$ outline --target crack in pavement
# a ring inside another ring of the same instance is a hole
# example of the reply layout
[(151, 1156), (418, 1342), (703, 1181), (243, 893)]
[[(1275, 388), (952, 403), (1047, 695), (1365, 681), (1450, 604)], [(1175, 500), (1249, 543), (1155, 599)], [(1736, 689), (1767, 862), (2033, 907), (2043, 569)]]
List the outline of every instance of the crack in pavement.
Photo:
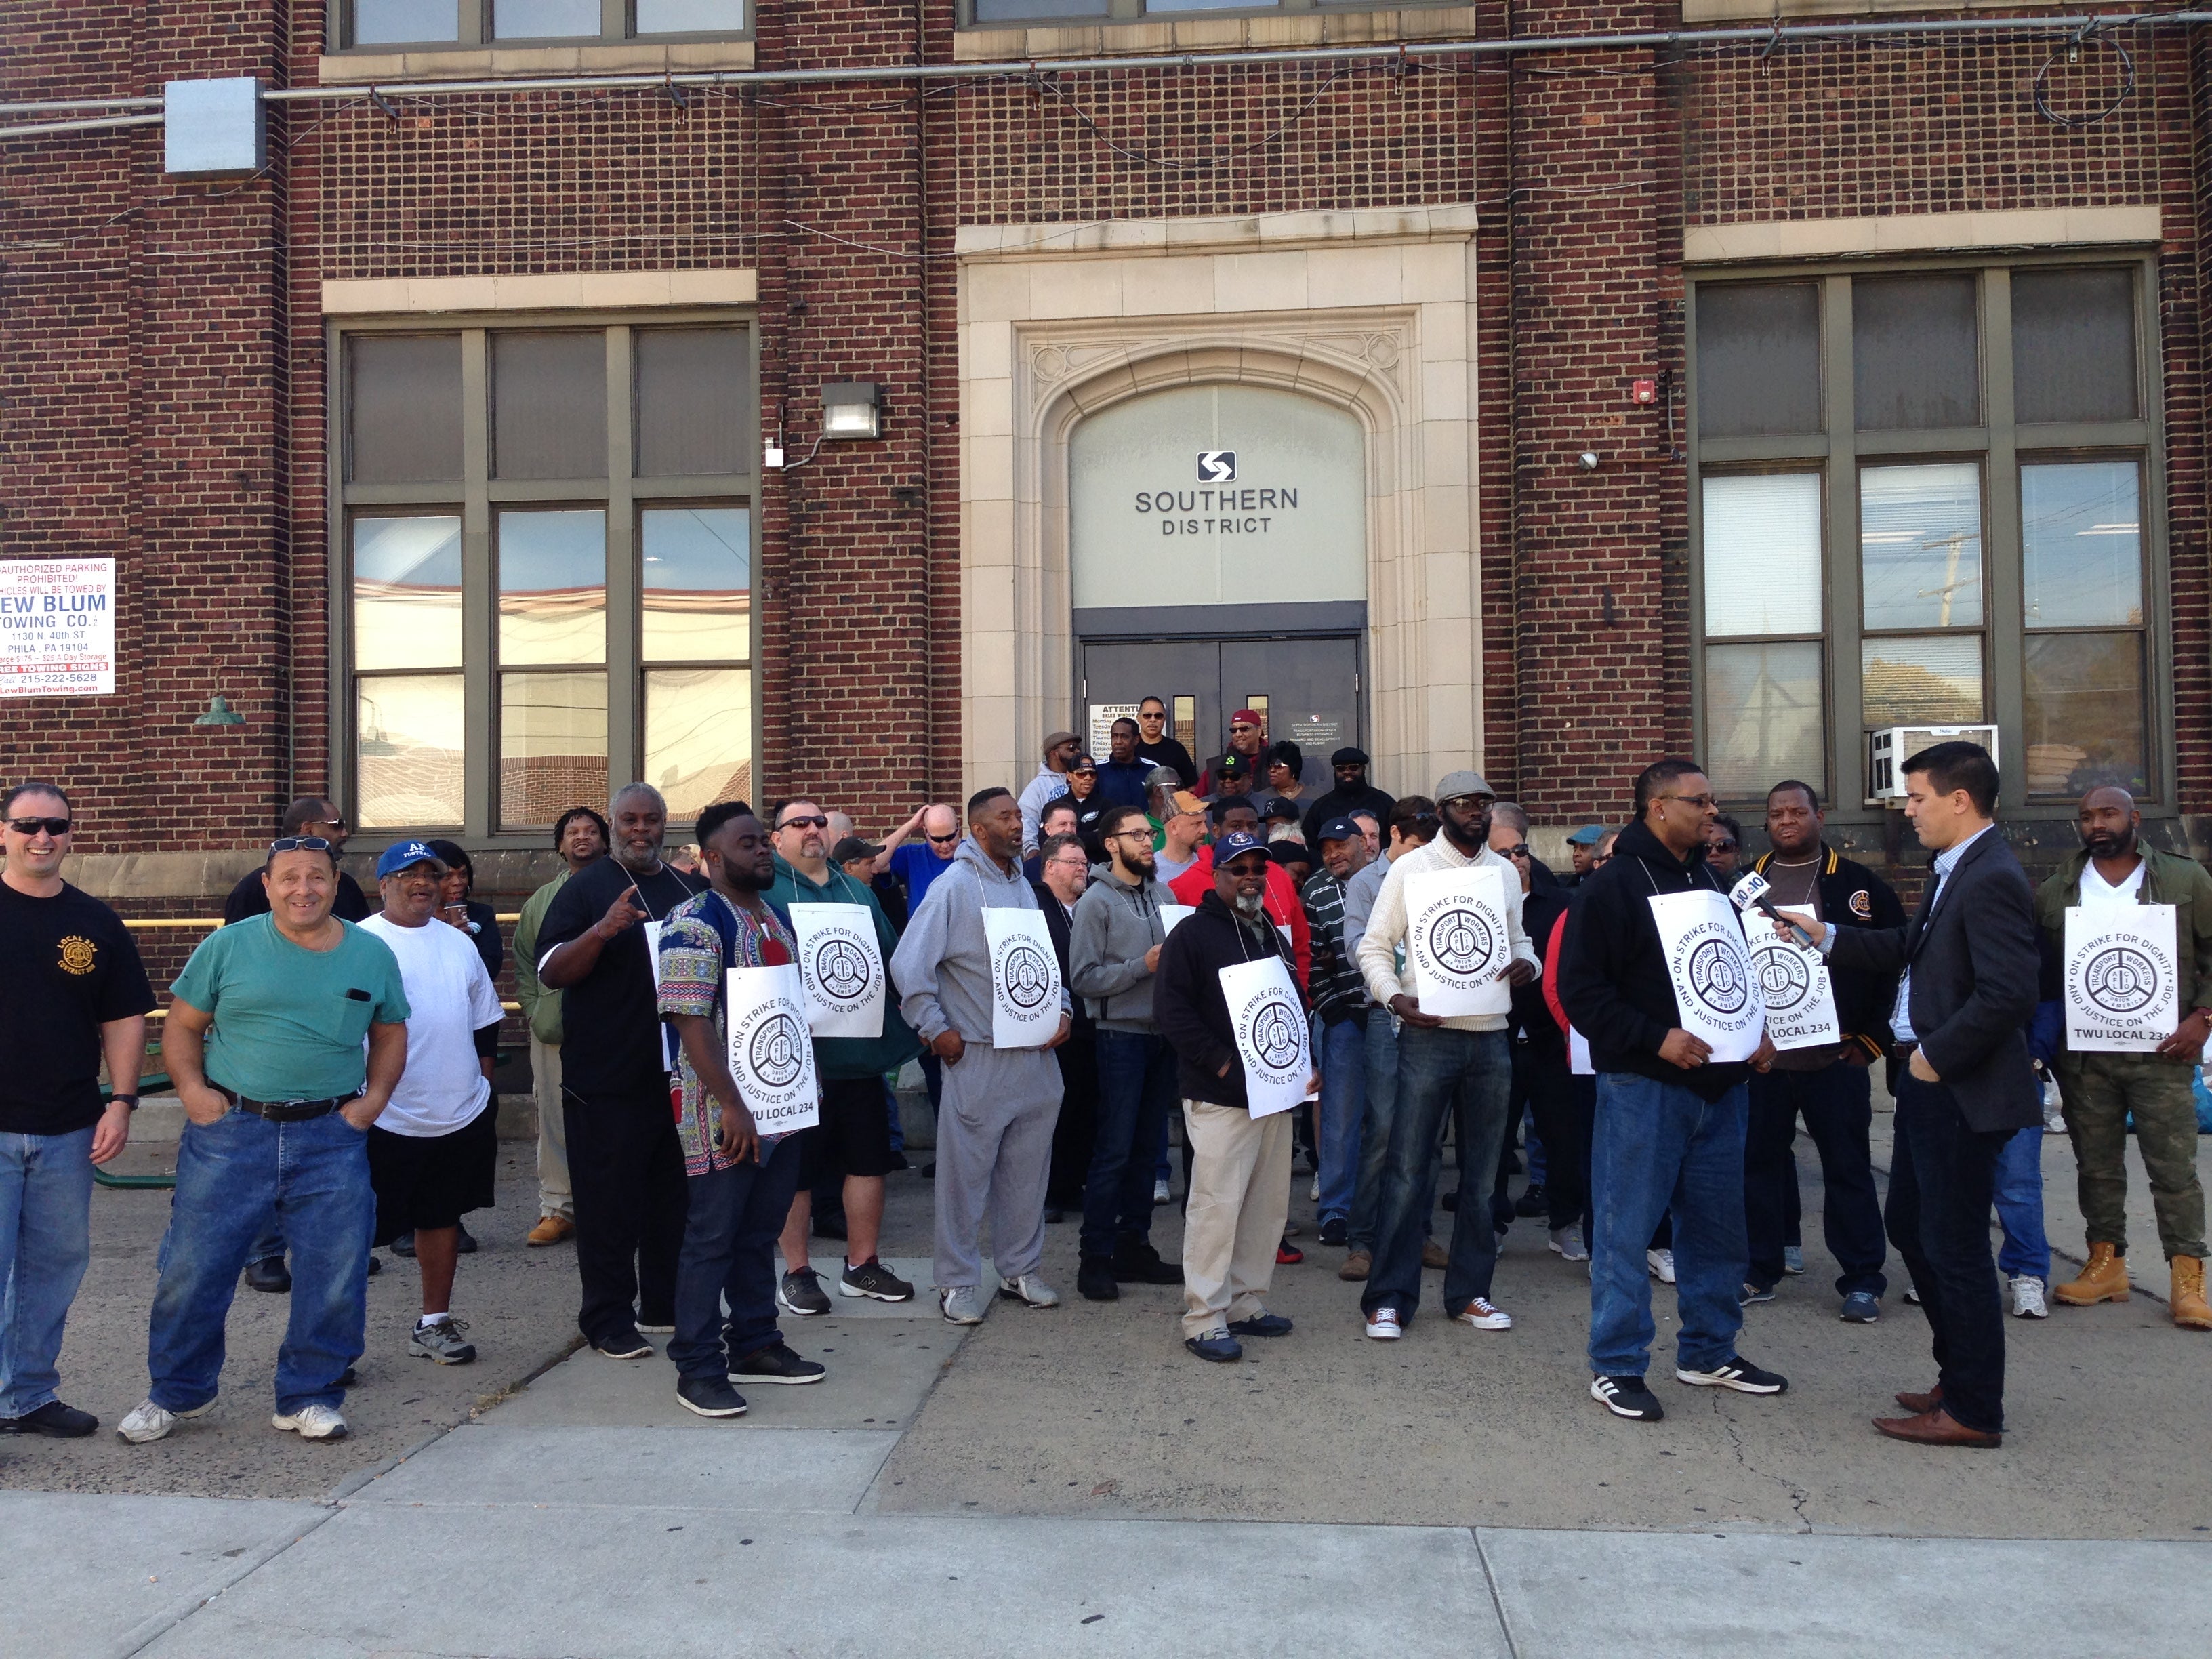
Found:
[(1817, 1529), (1804, 1508), (1810, 1497), (1809, 1491), (1782, 1477), (1758, 1469), (1749, 1459), (1735, 1419), (1723, 1410), (1724, 1401), (1717, 1391), (1710, 1401), (1713, 1414), (1723, 1429), (1738, 1463), (1745, 1472), (1779, 1486), (1789, 1494), (1791, 1507), (1798, 1522), (1797, 1531), (1810, 1534)]

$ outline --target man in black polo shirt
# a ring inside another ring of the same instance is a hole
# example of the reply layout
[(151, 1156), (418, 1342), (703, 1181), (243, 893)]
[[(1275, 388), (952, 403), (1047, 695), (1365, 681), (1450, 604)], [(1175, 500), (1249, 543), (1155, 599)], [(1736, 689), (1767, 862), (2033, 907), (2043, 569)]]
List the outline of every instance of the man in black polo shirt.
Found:
[(670, 1059), (659, 1013), (654, 957), (659, 925), (676, 907), (708, 887), (706, 878), (678, 872), (659, 856), (666, 827), (665, 801), (649, 784), (632, 783), (611, 801), (612, 854), (573, 875), (549, 906), (538, 939), (539, 981), (563, 994), (562, 1085), (581, 1291), (579, 1327), (594, 1348), (612, 1358), (637, 1359), (654, 1352), (639, 1331), (673, 1329), (676, 1271), (685, 1226), (685, 1171), (670, 1092)]
[[(0, 1285), (9, 1288), (0, 1327), (0, 1432), (75, 1437), (92, 1433), (97, 1419), (58, 1400), (55, 1393), (66, 1316), (89, 1261), (92, 1167), (116, 1157), (127, 1140), (154, 996), (135, 945), (113, 910), (63, 880), (58, 871), (70, 848), (72, 807), (59, 787), (40, 782), (15, 787), (0, 802), (6, 860), (0, 884)], [(97, 1083), (103, 1055), (114, 1081), (115, 1098), (103, 1107)]]

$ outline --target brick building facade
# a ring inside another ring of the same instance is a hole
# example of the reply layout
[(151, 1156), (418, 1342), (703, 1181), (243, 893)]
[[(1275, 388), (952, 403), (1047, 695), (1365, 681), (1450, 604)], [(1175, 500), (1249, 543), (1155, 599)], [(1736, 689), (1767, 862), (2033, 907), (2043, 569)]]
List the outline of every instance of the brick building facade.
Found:
[[(148, 97), (169, 80), (250, 75), (273, 88), (264, 170), (218, 181), (167, 176), (158, 125), (58, 132), (0, 143), (0, 558), (115, 556), (120, 661), (113, 697), (0, 701), (5, 771), (68, 778), (114, 892), (189, 898), (184, 851), (250, 846), (295, 793), (327, 788), (364, 827), (459, 831), (502, 890), (526, 889), (553, 793), (639, 770), (689, 796), (810, 790), (880, 830), (923, 799), (1027, 778), (1040, 736), (1131, 696), (1150, 663), (1192, 664), (1194, 750), (1218, 748), (1220, 706), (1260, 673), (1310, 748), (1357, 737), (1395, 791), (1471, 758), (1550, 830), (1623, 812), (1634, 767), (1660, 752), (1707, 752), (1740, 802), (1787, 771), (1822, 783), (1844, 840), (1895, 854), (1897, 815), (1866, 805), (1865, 731), (1888, 721), (1996, 724), (2017, 840), (2069, 845), (2067, 793), (2092, 775), (2130, 777), (2177, 845), (2212, 805), (2203, 465), (2206, 51), (2201, 27), (2005, 30), (2006, 13), (1784, 3), (1784, 36), (1752, 0), (1107, 13), (1069, 0), (599, 9), (603, 39), (517, 40), (520, 9), (459, 3), (453, 42), (352, 40), (439, 7), (18, 3), (0, 102)], [(1279, 524), (1150, 540), (1160, 447), (1243, 453), (1250, 514), (1277, 443), (1310, 446)], [(824, 436), (824, 386), (874, 386), (879, 436)], [(917, 63), (979, 71), (959, 78), (758, 79), (764, 72), (897, 70)], [(1643, 33), (1646, 43), (1473, 53), (1443, 45)], [(1351, 679), (1309, 687), (1266, 651), (1277, 636)], [(641, 33), (726, 10), (744, 27)], [(15, 125), (99, 118), (88, 109), (8, 112)], [(246, 723), (194, 725), (218, 694)], [(1424, 52), (1331, 57), (1380, 40)], [(743, 578), (700, 574), (736, 548)]]

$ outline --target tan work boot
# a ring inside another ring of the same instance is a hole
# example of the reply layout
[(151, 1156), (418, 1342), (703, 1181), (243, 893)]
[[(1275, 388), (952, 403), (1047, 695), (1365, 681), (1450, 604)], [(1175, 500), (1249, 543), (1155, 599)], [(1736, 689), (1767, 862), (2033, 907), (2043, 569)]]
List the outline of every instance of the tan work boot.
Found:
[(2130, 1291), (2125, 1261), (2110, 1243), (2093, 1243), (2089, 1260), (2079, 1279), (2053, 1287), (2053, 1298), (2067, 1305), (2086, 1306), (2106, 1301), (2124, 1303), (2129, 1300)]
[(1339, 1279), (1349, 1281), (1364, 1281), (1369, 1278), (1371, 1269), (1371, 1254), (1369, 1250), (1355, 1249), (1349, 1252), (1344, 1262), (1340, 1265), (1338, 1273)]
[(2212, 1305), (2206, 1302), (2204, 1266), (2203, 1259), (2177, 1255), (2171, 1260), (2170, 1311), (2175, 1325), (2188, 1328), (2212, 1330)]
[(543, 1216), (526, 1236), (526, 1243), (532, 1247), (543, 1247), (556, 1244), (571, 1237), (574, 1230), (573, 1222), (567, 1218), (556, 1215)]

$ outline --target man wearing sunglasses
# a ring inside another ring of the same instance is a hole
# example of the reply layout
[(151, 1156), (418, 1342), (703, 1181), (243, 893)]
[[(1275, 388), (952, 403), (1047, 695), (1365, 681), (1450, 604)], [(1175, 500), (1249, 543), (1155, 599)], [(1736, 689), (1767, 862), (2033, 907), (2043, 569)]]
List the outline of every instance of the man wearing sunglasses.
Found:
[[(319, 837), (329, 842), (336, 856), (342, 858), (351, 833), (338, 808), (328, 798), (302, 798), (293, 802), (282, 818), (277, 836)], [(258, 869), (243, 877), (226, 898), (223, 915), (227, 926), (252, 916), (267, 914), (270, 908), (261, 872)], [(355, 878), (340, 868), (331, 912), (343, 921), (356, 923), (366, 920), (371, 911), (366, 894)]]
[(1597, 1079), (1591, 1160), (1591, 1396), (1618, 1417), (1656, 1423), (1665, 1413), (1644, 1380), (1654, 1333), (1647, 1254), (1656, 1223), (1668, 1214), (1680, 1322), (1675, 1374), (1679, 1382), (1768, 1396), (1785, 1391), (1786, 1379), (1745, 1362), (1737, 1352), (1746, 1246), (1743, 1163), (1751, 1070), (1771, 1065), (1773, 1049), (1765, 1039), (1750, 1064), (1712, 1061), (1711, 1046), (1682, 1026), (1674, 982), (1651, 902), (1657, 895), (1725, 890), (1704, 862), (1705, 828), (1717, 813), (1708, 778), (1693, 761), (1666, 758), (1644, 769), (1634, 781), (1634, 819), (1617, 834), (1613, 856), (1583, 882), (1563, 932), (1557, 986), (1568, 1018), (1589, 1042)]
[(1160, 696), (1148, 696), (1140, 702), (1138, 713), (1139, 739), (1136, 752), (1139, 758), (1170, 768), (1176, 774), (1178, 787), (1189, 790), (1198, 782), (1198, 769), (1186, 746), (1167, 732), (1167, 708)]
[[(1022, 790), (1018, 801), (1021, 824), (1019, 853), (1024, 857), (1036, 851), (1039, 842), (1039, 817), (1045, 804), (1064, 793), (1071, 793), (1066, 778), (1081, 757), (1081, 738), (1074, 732), (1061, 730), (1048, 734), (1042, 744), (1042, 759), (1037, 773)], [(917, 893), (912, 897), (915, 908), (919, 909), (922, 896)]]
[(398, 959), (380, 939), (335, 916), (336, 849), (325, 836), (283, 836), (271, 843), (263, 874), (270, 913), (219, 930), (200, 944), (173, 986), (162, 1052), (188, 1121), (178, 1149), (175, 1194), (149, 1324), (149, 1395), (118, 1427), (135, 1444), (157, 1440), (215, 1406), (224, 1352), (224, 1327), (240, 1270), (262, 1222), (273, 1212), (292, 1257), (293, 1295), (275, 1372), (276, 1427), (315, 1441), (343, 1437), (345, 1378), (365, 1346), (366, 1264), (375, 1216), (366, 1134), (389, 1103), (406, 1064), (409, 1006)]
[[(0, 1433), (82, 1437), (97, 1427), (96, 1418), (58, 1399), (58, 1364), (68, 1312), (89, 1262), (93, 1166), (112, 1160), (125, 1146), (143, 1059), (147, 1015), (155, 1000), (136, 947), (116, 913), (61, 878), (72, 836), (71, 804), (58, 785), (34, 781), (9, 790), (0, 805), (6, 868), (0, 874), (0, 974), (8, 989), (0, 999), (0, 1285), (9, 1287), (0, 1332)], [(98, 1079), (103, 1058), (115, 1085), (112, 1101), (101, 1103)]]
[(903, 840), (908, 827), (903, 826), (885, 843), (890, 849), (885, 866), (905, 887), (908, 916), (918, 911), (933, 882), (950, 870), (962, 836), (957, 811), (949, 805), (933, 804), (917, 816), (921, 841)]

